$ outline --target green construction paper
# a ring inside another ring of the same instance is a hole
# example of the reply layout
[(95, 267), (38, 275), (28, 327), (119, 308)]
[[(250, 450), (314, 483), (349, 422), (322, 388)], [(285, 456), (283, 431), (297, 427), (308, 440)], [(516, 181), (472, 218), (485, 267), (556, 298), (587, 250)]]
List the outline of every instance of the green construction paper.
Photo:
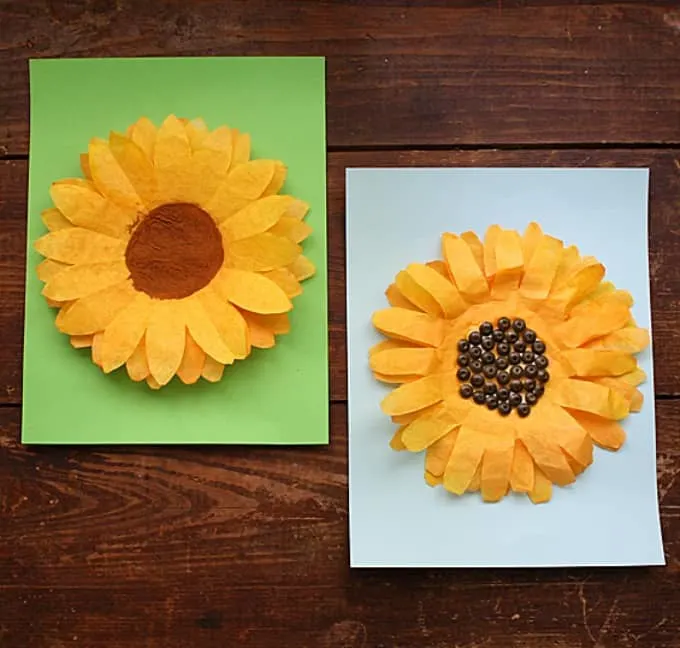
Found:
[[(31, 125), (22, 436), (23, 443), (42, 444), (186, 443), (319, 444), (328, 443), (328, 397), (325, 162), (325, 98), (323, 58), (198, 58), (31, 60)], [(91, 362), (89, 349), (75, 350), (54, 325), (56, 310), (47, 307), (34, 269), (43, 258), (33, 249), (34, 241), (46, 232), (39, 213), (50, 206), (49, 185), (60, 178), (81, 177), (79, 157), (92, 137), (107, 137), (110, 130), (121, 131), (144, 115), (158, 125), (170, 113), (189, 118), (203, 117), (211, 129), (226, 124), (252, 135), (252, 157), (281, 159), (289, 167), (288, 178), (283, 191), (306, 201), (312, 206), (307, 219), (314, 232), (304, 243), (304, 253), (316, 264), (317, 274), (303, 283), (304, 294), (294, 299), (290, 334), (278, 337), (274, 349), (254, 351), (250, 358), (225, 369), (224, 379), (214, 385), (201, 379), (196, 385), (183, 385), (177, 378), (157, 392), (128, 379), (124, 367), (107, 376)]]

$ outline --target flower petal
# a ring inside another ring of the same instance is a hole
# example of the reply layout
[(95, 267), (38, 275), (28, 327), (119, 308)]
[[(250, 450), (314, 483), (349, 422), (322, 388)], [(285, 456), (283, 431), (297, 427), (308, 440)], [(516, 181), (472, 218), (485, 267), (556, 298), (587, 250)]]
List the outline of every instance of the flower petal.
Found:
[(543, 300), (549, 295), (550, 289), (562, 257), (562, 242), (550, 236), (542, 236), (535, 248), (530, 260), (525, 263), (525, 268), (520, 287), (520, 294), (527, 299), (536, 300)]
[(492, 299), (507, 299), (511, 293), (517, 290), (522, 275), (523, 265), (522, 242), (518, 233), (513, 230), (500, 230), (496, 236), (494, 253), (495, 267), (495, 275), (491, 290)]
[(102, 338), (100, 351), (103, 371), (108, 373), (125, 364), (134, 353), (143, 337), (147, 327), (151, 305), (151, 300), (146, 294), (138, 293), (134, 299), (124, 308), (120, 311), (104, 331)]
[(289, 298), (292, 298), (302, 294), (302, 289), (300, 284), (293, 273), (288, 268), (276, 268), (278, 269), (263, 273), (263, 276), (271, 280), (279, 286)]
[(36, 266), (36, 272), (39, 280), (43, 282), (48, 282), (66, 269), (72, 267), (72, 266), (49, 259), (45, 259)]
[(479, 267), (484, 271), (484, 245), (475, 232), (471, 231), (466, 231), (459, 236), (468, 244)]
[(301, 252), (301, 248), (288, 239), (266, 232), (248, 238), (235, 241), (229, 244), (228, 251), (228, 260), (231, 266), (244, 270), (257, 271), (268, 271), (291, 264)]
[(173, 300), (152, 300), (145, 340), (146, 353), (150, 374), (160, 386), (167, 384), (177, 372), (183, 357), (186, 340), (185, 309), (180, 306), (180, 302)]
[(269, 233), (284, 237), (295, 243), (300, 243), (312, 233), (312, 228), (305, 222), (295, 217), (283, 215), (276, 224), (269, 229)]
[(206, 356), (205, 364), (201, 376), (207, 381), (213, 383), (219, 382), (222, 378), (225, 366), (221, 363), (209, 356)]
[(648, 330), (634, 326), (630, 326), (614, 331), (609, 334), (586, 343), (585, 346), (590, 349), (603, 349), (620, 351), (630, 353), (637, 353), (649, 346), (650, 338)]
[(509, 487), (514, 454), (514, 443), (511, 441), (498, 447), (487, 448), (484, 452), (481, 467), (481, 491), (483, 500), (487, 502), (497, 502), (505, 496)]
[(626, 434), (621, 425), (614, 421), (590, 413), (579, 411), (573, 411), (569, 413), (587, 432), (595, 443), (601, 447), (610, 450), (618, 450), (623, 444), (626, 438)]
[(479, 432), (464, 423), (459, 429), (455, 444), (448, 461), (444, 474), (443, 485), (449, 491), (461, 496), (469, 487), (481, 462), (485, 447), (479, 441)]
[(521, 441), (517, 440), (515, 444), (513, 460), (510, 478), (510, 485), (513, 491), (518, 492), (531, 492), (534, 487), (535, 475), (534, 462), (525, 445)]
[(525, 267), (527, 266), (533, 257), (534, 254), (539, 245), (542, 241), (544, 235), (539, 224), (535, 222), (531, 222), (527, 227), (522, 238), (522, 248)]
[(128, 138), (116, 133), (111, 133), (109, 139), (109, 147), (114, 158), (136, 192), (140, 200), (148, 209), (162, 202), (159, 194), (155, 170), (151, 160), (139, 145)]
[(42, 292), (45, 297), (58, 301), (67, 301), (81, 298), (123, 281), (128, 277), (129, 271), (124, 260), (77, 265), (68, 267), (48, 281)]
[(126, 368), (129, 378), (135, 382), (139, 382), (146, 379), (149, 375), (149, 368), (146, 353), (146, 346), (144, 336), (142, 338), (132, 354), (126, 362)]
[[(407, 266), (405, 272), (421, 290), (425, 292), (430, 299), (434, 300), (438, 310), (447, 318), (454, 318), (461, 313), (466, 310), (467, 306), (454, 285), (447, 279), (441, 276), (436, 270), (423, 264), (414, 263)], [(402, 290), (410, 301), (413, 301), (406, 292)], [(397, 276), (397, 286), (402, 289)], [(438, 313), (425, 310), (431, 314), (435, 315)], [(419, 306), (421, 305), (414, 301)]]
[(414, 452), (420, 452), (460, 425), (457, 419), (457, 413), (448, 408), (446, 403), (442, 403), (431, 411), (418, 418), (406, 426), (402, 434), (402, 441), (408, 450)]
[(199, 298), (203, 307), (218, 331), (221, 338), (236, 359), (244, 359), (250, 352), (251, 343), (247, 324), (242, 314), (228, 302), (220, 298), (216, 291), (209, 287), (199, 293)]
[(93, 335), (83, 335), (81, 336), (70, 336), (70, 342), (73, 348), (78, 349), (88, 348), (92, 346), (93, 340)]
[(288, 196), (275, 195), (263, 198), (249, 204), (238, 212), (223, 221), (220, 228), (226, 239), (231, 242), (246, 238), (263, 233), (275, 225), (284, 214), (288, 205), (292, 199)]
[(70, 264), (80, 264), (119, 260), (123, 258), (125, 253), (125, 242), (117, 239), (82, 228), (75, 227), (49, 233), (36, 241), (35, 248), (40, 254), (53, 260)]
[(486, 232), (483, 245), (484, 271), (487, 278), (495, 277), (496, 271), (496, 261), (495, 257), (497, 240), (502, 229), (497, 225), (491, 225)]
[(155, 143), (157, 135), (157, 130), (154, 124), (146, 117), (141, 117), (129, 130), (129, 135), (133, 142), (143, 150), (149, 160), (154, 160), (154, 155)]
[(578, 315), (555, 327), (555, 333), (567, 347), (573, 348), (581, 346), (585, 343), (596, 338), (601, 337), (625, 326), (630, 317), (629, 309), (622, 304), (613, 304), (606, 308), (594, 304), (589, 308), (585, 309)]
[(56, 208), (49, 208), (41, 212), (41, 218), (45, 226), (50, 232), (72, 227), (72, 223)]
[(550, 397), (552, 401), (566, 408), (593, 413), (609, 419), (618, 420), (625, 418), (629, 412), (629, 406), (624, 397), (616, 391), (605, 386), (592, 382), (573, 379), (564, 379), (550, 383)]
[(636, 366), (636, 360), (632, 355), (619, 351), (588, 349), (579, 348), (562, 351), (563, 355), (575, 371), (575, 375), (583, 377), (592, 376), (615, 376), (631, 372)]
[(247, 325), (249, 340), (253, 347), (261, 349), (266, 349), (273, 348), (276, 343), (274, 332), (255, 319), (253, 314), (245, 311), (242, 315)]
[(191, 169), (192, 149), (184, 126), (174, 115), (170, 115), (164, 121), (157, 134), (154, 150), (154, 163), (159, 194), (163, 196), (166, 202), (180, 202), (191, 201), (195, 192), (194, 179), (189, 170)]
[(439, 402), (443, 399), (441, 376), (435, 375), (429, 375), (414, 382), (405, 384), (399, 387), (386, 396), (381, 405), (382, 410), (389, 415), (398, 415), (419, 410)]
[(401, 348), (389, 349), (370, 355), (370, 366), (373, 371), (388, 375), (394, 375), (407, 374), (424, 376), (430, 373), (436, 358), (435, 350), (431, 348), (416, 348)]
[(406, 299), (422, 311), (434, 317), (441, 317), (443, 314), (440, 304), (406, 271), (400, 271), (395, 278), (395, 283), (398, 290)]
[(404, 426), (397, 428), (389, 444), (392, 449), (396, 451), (403, 451), (407, 449), (402, 440), (402, 434)]
[(399, 289), (396, 284), (390, 284), (385, 292), (387, 299), (391, 306), (401, 308), (412, 310), (419, 310), (418, 307), (408, 300)]
[(285, 182), (287, 173), (287, 168), (281, 161), (274, 161), (274, 170), (272, 178), (263, 193), (264, 196), (277, 194), (282, 188)]
[(194, 384), (199, 380), (205, 366), (206, 358), (206, 354), (187, 331), (186, 334), (185, 346), (183, 358), (177, 371), (177, 375), (184, 384)]
[(390, 337), (428, 346), (437, 347), (442, 342), (444, 334), (444, 320), (433, 318), (425, 314), (402, 308), (389, 308), (374, 312), (372, 319), (373, 324), (377, 330)]
[(550, 480), (539, 468), (535, 468), (535, 476), (534, 487), (528, 494), (529, 497), (534, 504), (544, 503), (550, 500), (552, 496), (552, 484)]
[(288, 266), (288, 268), (299, 282), (307, 279), (314, 275), (316, 271), (314, 264), (309, 259), (303, 255), (299, 255), (293, 263)]
[(105, 329), (122, 309), (126, 307), (137, 294), (127, 280), (80, 299), (67, 308), (63, 308), (57, 316), (56, 325), (61, 332), (70, 335), (83, 335), (94, 334)]
[(231, 167), (233, 168), (238, 165), (245, 164), (250, 159), (250, 145), (251, 147), (250, 135), (246, 133), (240, 133), (237, 129), (232, 129), (232, 143), (233, 145)]
[(645, 371), (639, 367), (627, 374), (621, 375), (618, 379), (629, 384), (633, 386), (636, 386), (645, 382), (647, 378)]
[(264, 276), (246, 271), (234, 269), (222, 269), (216, 276), (211, 284), (222, 298), (231, 302), (239, 307), (252, 312), (265, 314), (286, 312), (292, 309), (292, 304), (281, 288), (275, 283)]
[(258, 159), (241, 164), (235, 167), (229, 174), (226, 181), (229, 193), (238, 196), (251, 200), (255, 200), (262, 197), (274, 178), (274, 174), (281, 163), (274, 160)]
[[(559, 446), (549, 435), (550, 421), (541, 420), (529, 426), (523, 426), (518, 429), (519, 439), (523, 442), (537, 466), (553, 483), (563, 486), (573, 482), (575, 476), (564, 454)], [(538, 469), (535, 478), (537, 478)]]
[(90, 142), (88, 154), (90, 167), (94, 184), (100, 193), (105, 195), (118, 204), (137, 210), (143, 210), (144, 203), (138, 192), (116, 159), (108, 143), (95, 137)]
[(447, 434), (428, 446), (426, 451), (425, 466), (426, 471), (437, 477), (442, 477), (445, 470), (458, 435), (459, 426), (456, 426)]
[(233, 364), (235, 355), (225, 343), (217, 327), (203, 305), (200, 297), (195, 295), (182, 301), (182, 305), (188, 331), (196, 342), (208, 355), (222, 364)]
[(615, 390), (623, 396), (629, 405), (631, 412), (639, 412), (643, 403), (643, 395), (636, 387), (620, 377), (598, 377), (591, 380), (597, 383)]
[(489, 295), (489, 287), (482, 268), (478, 265), (472, 250), (466, 241), (453, 234), (447, 233), (442, 236), (443, 254), (451, 274), (459, 291), (467, 298), (474, 302), (482, 301)]

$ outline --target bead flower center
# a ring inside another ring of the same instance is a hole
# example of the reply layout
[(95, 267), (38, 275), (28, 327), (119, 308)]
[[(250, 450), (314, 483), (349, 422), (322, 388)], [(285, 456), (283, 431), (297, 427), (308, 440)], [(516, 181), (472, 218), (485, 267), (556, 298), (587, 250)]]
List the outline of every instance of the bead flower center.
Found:
[(218, 272), (224, 261), (224, 251), (220, 232), (210, 215), (196, 205), (185, 203), (168, 203), (155, 208), (144, 217), (134, 230), (126, 249), (125, 259), (135, 289), (157, 299), (181, 299), (189, 296), (206, 286)]
[(525, 320), (518, 318), (500, 317), (495, 324), (487, 321), (481, 323), (478, 328), (469, 332), (467, 337), (458, 341), (457, 376), (460, 383), (460, 396), (466, 399), (472, 398), (476, 404), (498, 411), (501, 416), (508, 416), (514, 409), (520, 417), (527, 417), (543, 394), (550, 377), (547, 369), (549, 362), (545, 354), (547, 345), (537, 337), (536, 332), (527, 328)]

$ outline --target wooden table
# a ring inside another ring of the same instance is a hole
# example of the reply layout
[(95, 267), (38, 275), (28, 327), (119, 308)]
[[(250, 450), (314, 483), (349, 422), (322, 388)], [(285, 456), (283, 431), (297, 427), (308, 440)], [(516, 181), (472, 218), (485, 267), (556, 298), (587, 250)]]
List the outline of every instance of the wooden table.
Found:
[[(680, 341), (676, 315), (680, 302), (680, 10), (678, 1), (462, 0), (233, 1), (85, 0), (39, 2), (0, 0), (0, 559), (0, 643), (1, 647), (268, 648), (578, 648), (678, 648), (680, 641)], [(651, 268), (656, 370), (659, 493), (668, 566), (664, 568), (523, 570), (348, 570), (347, 458), (343, 227), (345, 166), (450, 165), (642, 166), (651, 168)], [(201, 448), (25, 448), (19, 443), (26, 206), (29, 127), (27, 58), (32, 57), (235, 55), (327, 55), (330, 249), (331, 445), (321, 449)]]

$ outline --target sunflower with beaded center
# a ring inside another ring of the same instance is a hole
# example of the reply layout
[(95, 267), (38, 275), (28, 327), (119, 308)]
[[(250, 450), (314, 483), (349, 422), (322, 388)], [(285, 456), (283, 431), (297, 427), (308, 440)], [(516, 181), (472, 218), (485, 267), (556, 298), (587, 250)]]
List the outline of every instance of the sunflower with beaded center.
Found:
[(593, 444), (616, 451), (626, 438), (619, 421), (642, 407), (642, 395), (635, 387), (646, 379), (634, 356), (649, 344), (649, 333), (635, 324), (630, 311), (633, 301), (629, 293), (604, 280), (605, 267), (594, 257), (580, 255), (578, 249), (543, 233), (538, 224), (531, 222), (524, 234), (492, 225), (482, 241), (472, 232), (442, 235), (443, 259), (425, 264), (413, 263), (398, 274), (385, 293), (392, 307), (373, 313), (373, 325), (388, 338), (369, 350), (369, 364), (377, 380), (398, 385), (382, 402), (382, 409), (399, 426), (390, 444), (394, 450), (425, 451), (425, 480), (432, 486), (440, 484), (456, 495), (480, 490), (484, 501), (499, 501), (510, 491), (526, 493), (535, 504), (551, 499), (553, 484), (563, 486), (569, 484), (593, 462)]
[(250, 159), (250, 136), (225, 126), (210, 131), (202, 120), (186, 120), (170, 115), (158, 129), (149, 119), (141, 118), (123, 134), (112, 132), (108, 140), (93, 139), (80, 162), (85, 177), (56, 181), (49, 192), (55, 206), (41, 214), (49, 232), (35, 243), (36, 250), (46, 258), (37, 268), (48, 304), (59, 309), (55, 324), (76, 348), (91, 347), (92, 359), (106, 374), (124, 365), (132, 381), (145, 380), (153, 389), (165, 385), (176, 375), (188, 385), (202, 378), (212, 382), (220, 381), (225, 366), (250, 355), (252, 347), (267, 348), (275, 345), (275, 336), (289, 331), (288, 313), (292, 308), (291, 299), (302, 292), (301, 281), (314, 274), (314, 265), (302, 254), (301, 243), (312, 231), (304, 220), (309, 205), (291, 196), (278, 194), (286, 178), (286, 166), (277, 160)]

